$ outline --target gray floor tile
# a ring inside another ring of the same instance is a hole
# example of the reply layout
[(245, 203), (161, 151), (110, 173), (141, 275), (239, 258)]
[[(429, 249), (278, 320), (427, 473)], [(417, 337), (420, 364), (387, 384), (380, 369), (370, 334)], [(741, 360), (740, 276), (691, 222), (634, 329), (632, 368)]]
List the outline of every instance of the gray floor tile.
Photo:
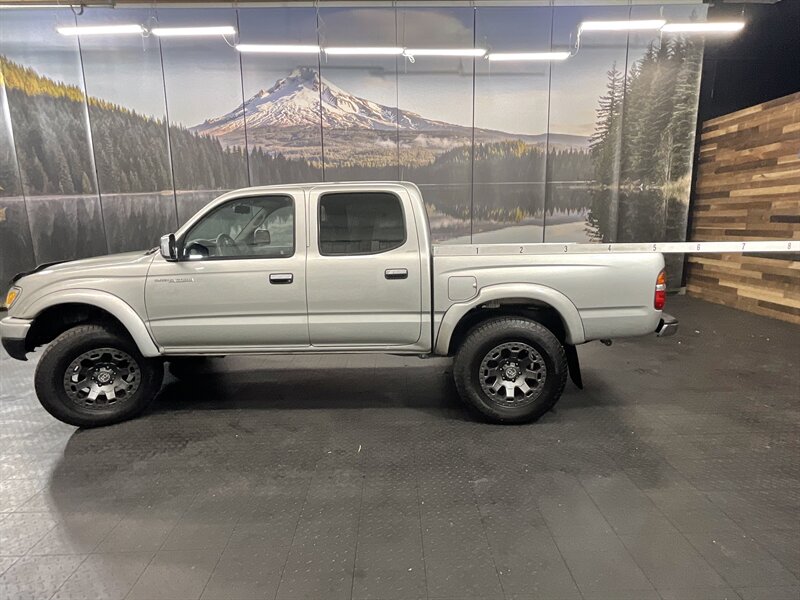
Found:
[(0, 576), (17, 561), (21, 557), (15, 556), (2, 556), (0, 559)]
[(78, 555), (62, 556), (23, 557), (18, 560), (0, 576), (0, 598), (7, 599), (23, 599), (28, 600), (49, 599), (64, 581), (70, 576), (86, 557)]
[(9, 515), (0, 522), (0, 555), (18, 555), (25, 554), (34, 546), (52, 529), (56, 526), (56, 521), (47, 514), (31, 513), (15, 513)]
[(675, 588), (677, 582), (685, 589), (701, 588), (727, 587), (726, 583), (680, 533), (649, 532), (636, 535), (622, 535), (620, 538), (636, 562), (645, 573), (649, 580), (658, 590)]
[(786, 569), (751, 537), (742, 534), (728, 533), (719, 533), (715, 534), (687, 534), (688, 539), (712, 567), (734, 588), (795, 586), (800, 584), (795, 576)]
[(428, 592), (431, 597), (445, 596), (449, 597), (470, 596), (493, 598), (502, 596), (502, 588), (489, 544), (485, 534), (477, 507), (447, 512), (429, 511), (425, 505), (422, 517), (422, 530)]
[[(677, 587), (673, 589), (663, 589), (659, 590), (660, 595), (663, 600), (740, 600), (739, 594), (734, 590), (728, 587), (696, 588), (687, 588)], [(677, 581), (676, 585), (683, 582)]]
[(613, 474), (581, 478), (581, 482), (587, 492), (607, 521), (618, 534), (645, 535), (658, 532), (663, 533), (677, 532), (675, 528), (662, 512), (645, 493), (641, 491), (625, 473), (611, 473)]
[(363, 599), (376, 597), (387, 598), (425, 597), (426, 593), (425, 567), (419, 516), (403, 516), (404, 512), (395, 513), (385, 507), (377, 507), (372, 502), (369, 507), (363, 508), (359, 527), (353, 586), (353, 598)]
[(8, 479), (0, 481), (0, 512), (9, 512), (18, 508), (39, 492), (45, 486), (45, 482), (40, 479)]
[(594, 502), (577, 480), (573, 480), (554, 493), (544, 495), (539, 498), (538, 506), (540, 511), (553, 535), (557, 538), (566, 537), (579, 537), (585, 535), (600, 537), (613, 531), (611, 526)]
[(655, 590), (615, 533), (587, 536), (556, 538), (556, 542), (579, 588), (584, 595), (609, 593), (609, 595), (625, 592), (647, 592)]
[(141, 575), (154, 555), (148, 552), (125, 552), (119, 553), (90, 555), (61, 586), (51, 600), (123, 600)]
[(220, 557), (220, 551), (210, 550), (159, 551), (147, 566), (127, 596), (127, 600), (171, 600), (196, 599), (200, 597)]
[(766, 531), (755, 529), (750, 529), (749, 533), (761, 547), (778, 560), (787, 569), (800, 579), (800, 535), (796, 532), (788, 530), (770, 530)]
[(119, 515), (111, 514), (82, 513), (66, 515), (60, 520), (57, 526), (52, 529), (30, 550), (30, 554), (83, 554), (92, 552), (121, 519)]
[(124, 518), (111, 530), (97, 548), (97, 552), (144, 551), (157, 551), (177, 523), (179, 516), (161, 517), (150, 516), (140, 511), (135, 515)]
[(262, 548), (249, 547), (227, 548), (214, 569), (202, 595), (202, 600), (259, 600), (267, 598), (274, 598), (278, 588), (288, 548), (282, 550), (267, 546)]
[(670, 489), (666, 490), (647, 491), (647, 494), (653, 502), (674, 525), (679, 530), (685, 533), (714, 532), (741, 532), (740, 526), (730, 518), (701, 491), (694, 489)]
[(200, 523), (183, 519), (178, 522), (165, 539), (161, 550), (186, 550), (217, 549), (221, 551), (234, 531), (234, 523)]
[(580, 598), (580, 593), (549, 531), (544, 527), (532, 527), (520, 526), (514, 535), (508, 535), (507, 530), (487, 524), (487, 530), (495, 563), (498, 570), (503, 590), (506, 595), (527, 594), (545, 598)]
[(800, 586), (794, 586), (790, 587), (767, 587), (741, 588), (737, 590), (742, 600), (796, 600), (800, 599)]

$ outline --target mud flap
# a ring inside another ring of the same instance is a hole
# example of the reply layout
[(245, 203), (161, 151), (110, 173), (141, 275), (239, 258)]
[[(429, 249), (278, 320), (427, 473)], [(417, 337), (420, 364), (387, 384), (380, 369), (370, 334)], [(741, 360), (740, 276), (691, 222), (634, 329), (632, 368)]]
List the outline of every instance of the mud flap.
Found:
[(567, 360), (570, 378), (579, 389), (583, 389), (583, 386), (577, 349), (574, 345), (565, 344), (564, 347)]

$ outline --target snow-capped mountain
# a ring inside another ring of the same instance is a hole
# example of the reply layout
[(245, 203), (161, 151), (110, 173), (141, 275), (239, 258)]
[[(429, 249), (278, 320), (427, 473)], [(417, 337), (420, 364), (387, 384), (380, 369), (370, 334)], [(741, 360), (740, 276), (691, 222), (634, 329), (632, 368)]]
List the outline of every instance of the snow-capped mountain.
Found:
[[(471, 142), (473, 132), (471, 128), (427, 118), (413, 112), (402, 110), (397, 109), (351, 94), (325, 79), (321, 80), (316, 70), (311, 68), (298, 68), (266, 90), (262, 89), (239, 107), (224, 115), (209, 119), (191, 129), (195, 132), (216, 137), (225, 145), (244, 145), (245, 121), (243, 114), (247, 116), (246, 131), (248, 144), (290, 156), (311, 157), (319, 146), (320, 102), (322, 107), (322, 121), (326, 145), (338, 146), (337, 156), (341, 158), (355, 154), (366, 154), (394, 144), (399, 129), (401, 146), (436, 153)], [(475, 128), (475, 141), (485, 142), (513, 139), (519, 139), (532, 144), (544, 144), (546, 135), (512, 134), (495, 130)], [(550, 134), (550, 142), (563, 146), (586, 148), (586, 137)]]
[[(266, 90), (261, 90), (244, 103), (244, 111), (247, 116), (247, 128), (252, 131), (262, 127), (285, 128), (308, 125), (319, 126), (320, 100), (323, 108), (323, 127), (333, 129), (371, 129), (381, 131), (396, 131), (397, 109), (350, 94), (324, 78), (320, 81), (318, 73), (311, 68), (298, 68)], [(207, 120), (192, 130), (219, 137), (244, 127), (241, 106), (225, 115)], [(400, 129), (425, 130), (451, 129), (460, 127), (443, 122), (427, 119), (415, 113), (403, 111), (400, 117)]]

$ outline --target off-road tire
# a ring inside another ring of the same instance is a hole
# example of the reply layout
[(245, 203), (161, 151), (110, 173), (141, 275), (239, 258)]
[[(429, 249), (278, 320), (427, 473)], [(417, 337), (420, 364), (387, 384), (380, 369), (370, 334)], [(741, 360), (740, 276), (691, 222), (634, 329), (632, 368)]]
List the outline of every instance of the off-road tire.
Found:
[[(163, 365), (160, 360), (144, 358), (133, 341), (125, 334), (100, 325), (90, 324), (77, 326), (66, 331), (54, 339), (44, 351), (36, 368), (34, 383), (36, 394), (43, 407), (54, 417), (67, 424), (86, 428), (108, 425), (133, 418), (144, 411), (160, 389), (163, 378)], [(123, 400), (106, 407), (87, 408), (71, 399), (65, 389), (65, 374), (71, 363), (84, 353), (101, 348), (111, 348), (125, 353), (134, 361), (139, 370), (138, 388)]]
[[(563, 345), (551, 331), (537, 322), (519, 317), (499, 317), (479, 324), (466, 336), (455, 357), (453, 374), (456, 386), (461, 397), (492, 422), (504, 424), (522, 423), (536, 420), (550, 410), (560, 398), (566, 383), (568, 372), (567, 360)], [(545, 380), (541, 391), (534, 401), (522, 406), (506, 406), (499, 403), (483, 390), (480, 383), (482, 361), (491, 350), (502, 343), (522, 342), (534, 348), (541, 356), (545, 364)]]

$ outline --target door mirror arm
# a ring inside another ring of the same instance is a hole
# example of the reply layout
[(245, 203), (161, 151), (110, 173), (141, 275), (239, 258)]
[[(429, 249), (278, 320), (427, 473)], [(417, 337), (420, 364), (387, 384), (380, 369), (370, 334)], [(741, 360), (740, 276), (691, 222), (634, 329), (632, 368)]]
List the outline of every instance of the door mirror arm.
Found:
[(160, 237), (160, 254), (168, 261), (173, 262), (179, 260), (179, 249), (174, 233), (170, 233)]

